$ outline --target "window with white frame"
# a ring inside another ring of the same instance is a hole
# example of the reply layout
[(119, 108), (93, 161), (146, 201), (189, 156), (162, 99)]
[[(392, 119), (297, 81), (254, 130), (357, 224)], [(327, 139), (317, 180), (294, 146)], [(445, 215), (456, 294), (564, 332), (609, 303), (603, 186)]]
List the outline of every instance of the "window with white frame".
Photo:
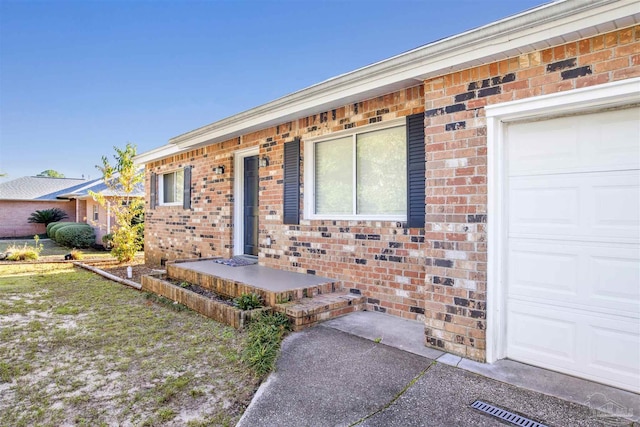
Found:
[(93, 221), (98, 221), (99, 219), (99, 209), (98, 205), (93, 205)]
[(160, 175), (159, 180), (160, 187), (159, 196), (159, 203), (162, 205), (183, 205), (184, 177), (184, 171), (181, 169)]
[(310, 152), (312, 170), (306, 177), (311, 180), (311, 197), (306, 199), (305, 208), (309, 218), (342, 219), (340, 218), (406, 220), (407, 207), (406, 129), (404, 125), (360, 132), (336, 138), (313, 141), (307, 147)]

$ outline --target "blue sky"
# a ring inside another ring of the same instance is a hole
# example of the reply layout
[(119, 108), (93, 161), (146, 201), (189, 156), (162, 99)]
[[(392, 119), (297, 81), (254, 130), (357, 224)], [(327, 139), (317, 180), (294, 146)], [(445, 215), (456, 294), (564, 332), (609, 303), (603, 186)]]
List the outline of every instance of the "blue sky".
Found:
[(428, 43), (488, 23), (545, 3), (541, 0), (418, 0), (381, 1), (377, 0), (181, 1), (0, 1), (0, 172), (8, 173), (8, 180), (54, 168), (68, 177), (100, 177), (95, 167), (103, 155), (112, 156), (114, 146), (123, 147), (128, 141), (136, 144), (140, 153), (165, 144), (169, 138), (264, 103), (313, 84)]

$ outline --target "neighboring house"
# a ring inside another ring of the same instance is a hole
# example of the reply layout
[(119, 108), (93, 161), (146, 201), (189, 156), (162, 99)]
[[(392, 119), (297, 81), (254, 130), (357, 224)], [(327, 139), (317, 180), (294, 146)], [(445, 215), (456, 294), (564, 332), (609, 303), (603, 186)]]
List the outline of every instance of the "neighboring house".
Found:
[[(63, 221), (86, 222), (94, 227), (96, 234), (96, 244), (102, 244), (102, 235), (109, 233), (114, 220), (109, 210), (102, 207), (92, 198), (89, 192), (102, 193), (110, 199), (116, 199), (116, 195), (109, 190), (102, 179), (89, 181), (82, 179), (56, 178), (34, 176), (20, 178), (0, 184), (0, 237), (22, 237), (45, 233), (45, 224), (28, 223), (29, 216), (37, 210), (44, 210), (58, 207), (66, 212), (69, 217)], [(136, 197), (144, 197), (144, 190), (141, 186), (132, 196)]]
[(88, 181), (83, 179), (57, 178), (34, 176), (27, 176), (0, 183), (0, 237), (22, 237), (45, 233), (45, 224), (28, 223), (29, 216), (37, 210), (44, 210), (54, 208), (62, 209), (69, 217), (68, 221), (75, 221), (79, 210), (76, 201), (58, 197), (63, 193), (87, 185)]
[(638, 392), (640, 388), (640, 286), (640, 190), (640, 2), (633, 0), (558, 1), (421, 47), (318, 84), (171, 139), (168, 144), (137, 156), (137, 161), (146, 165), (146, 204), (145, 255), (148, 263), (160, 264), (161, 259), (257, 254), (260, 265), (335, 278), (368, 297), (367, 309), (425, 322), (425, 345), (487, 363), (507, 357)]
[[(85, 222), (93, 226), (96, 236), (96, 244), (103, 245), (102, 237), (107, 234), (111, 233), (112, 228), (115, 223), (115, 218), (111, 210), (111, 206), (115, 203), (123, 203), (123, 193), (112, 190), (105, 184), (103, 179), (93, 181), (82, 187), (70, 189), (64, 192), (59, 196), (73, 200), (77, 203), (78, 222)], [(144, 184), (139, 184), (129, 196), (136, 198), (144, 198)], [(92, 197), (91, 192), (104, 195), (107, 201), (107, 206), (103, 207)]]

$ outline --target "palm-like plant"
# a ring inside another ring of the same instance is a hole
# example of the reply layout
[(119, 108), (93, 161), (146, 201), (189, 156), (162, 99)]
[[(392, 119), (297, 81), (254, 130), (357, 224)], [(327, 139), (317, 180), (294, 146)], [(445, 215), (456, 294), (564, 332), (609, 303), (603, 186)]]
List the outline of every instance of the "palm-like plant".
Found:
[(47, 225), (53, 222), (56, 222), (69, 217), (62, 209), (58, 208), (53, 208), (51, 209), (41, 210), (37, 210), (33, 213), (32, 213), (28, 219), (28, 223), (39, 223)]

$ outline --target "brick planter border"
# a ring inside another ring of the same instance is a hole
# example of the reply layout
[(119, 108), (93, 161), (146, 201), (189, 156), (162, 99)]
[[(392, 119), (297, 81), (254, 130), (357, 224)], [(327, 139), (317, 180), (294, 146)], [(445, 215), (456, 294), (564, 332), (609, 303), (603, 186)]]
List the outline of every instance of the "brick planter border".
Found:
[(267, 307), (244, 311), (212, 299), (208, 298), (186, 289), (179, 287), (164, 279), (167, 276), (164, 274), (142, 276), (142, 289), (162, 296), (182, 304), (195, 311), (205, 316), (238, 329), (243, 328), (251, 318), (264, 311), (271, 310)]

